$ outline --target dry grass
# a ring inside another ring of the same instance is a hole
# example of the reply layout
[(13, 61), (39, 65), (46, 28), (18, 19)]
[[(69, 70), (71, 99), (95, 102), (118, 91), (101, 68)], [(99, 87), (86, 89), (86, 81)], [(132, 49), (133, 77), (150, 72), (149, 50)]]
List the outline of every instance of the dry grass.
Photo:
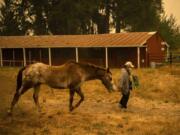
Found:
[[(1, 68), (0, 71), (0, 125), (0, 134), (5, 135), (120, 135), (118, 134), (127, 135), (178, 135), (180, 132), (180, 87), (180, 67), (173, 67), (171, 71), (168, 66), (157, 69), (147, 69), (135, 70), (134, 73), (138, 75), (140, 79), (140, 87), (132, 91), (127, 110), (122, 110), (117, 107), (120, 96), (119, 92), (108, 93), (107, 91), (100, 81), (92, 81), (85, 83), (82, 87), (85, 96), (85, 100), (80, 107), (71, 113), (68, 110), (69, 95), (68, 90), (54, 90), (54, 95), (48, 87), (44, 85), (41, 87), (40, 102), (43, 109), (43, 114), (38, 113), (32, 99), (32, 89), (23, 95), (18, 104), (15, 108), (13, 117), (7, 117), (6, 112), (15, 90), (15, 80), (18, 69), (12, 68)], [(113, 77), (117, 84), (120, 74), (120, 69), (112, 69)], [(75, 103), (80, 98), (76, 96), (75, 99)]]

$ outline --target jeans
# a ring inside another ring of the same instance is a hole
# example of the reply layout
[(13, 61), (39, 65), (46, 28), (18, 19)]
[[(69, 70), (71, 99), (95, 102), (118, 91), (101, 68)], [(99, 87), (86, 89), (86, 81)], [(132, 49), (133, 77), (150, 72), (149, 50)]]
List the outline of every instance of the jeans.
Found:
[(121, 99), (119, 103), (120, 104), (122, 108), (127, 108), (127, 104), (129, 99), (130, 93), (129, 91), (127, 94), (123, 94)]

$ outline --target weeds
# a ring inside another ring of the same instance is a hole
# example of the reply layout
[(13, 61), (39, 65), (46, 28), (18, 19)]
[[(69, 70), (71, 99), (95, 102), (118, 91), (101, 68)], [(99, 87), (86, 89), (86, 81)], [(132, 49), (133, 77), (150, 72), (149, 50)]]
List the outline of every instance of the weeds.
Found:
[[(51, 94), (49, 87), (41, 87), (40, 102), (41, 105), (45, 106), (46, 113), (39, 119), (37, 119), (40, 114), (36, 113), (32, 98), (32, 89), (31, 92), (23, 95), (15, 109), (14, 122), (12, 123), (6, 122), (6, 119), (2, 118), (10, 104), (10, 101), (15, 91), (16, 79), (18, 68), (0, 68), (0, 87), (1, 85), (0, 94), (0, 134), (19, 135), (28, 135), (32, 134), (37, 135), (79, 135), (83, 134), (110, 135), (117, 135), (121, 134), (126, 135), (138, 135), (142, 134), (149, 135), (175, 135), (180, 133), (180, 127), (179, 123), (180, 119), (179, 111), (180, 103), (180, 77), (171, 73), (169, 67), (162, 67), (159, 69), (140, 69), (132, 71), (139, 77), (140, 83), (140, 87), (132, 91), (130, 99), (128, 103), (128, 107), (127, 111), (123, 111), (118, 108), (118, 102), (120, 97), (120, 93), (116, 92), (109, 94), (105, 89), (100, 81), (91, 81), (83, 84), (82, 89), (85, 95), (85, 102), (72, 113), (69, 113), (68, 108), (69, 94), (67, 90), (61, 91), (53, 91), (56, 93)], [(117, 85), (120, 75), (120, 69), (112, 69), (113, 77)], [(179, 67), (173, 70), (173, 73), (179, 73), (180, 71)]]

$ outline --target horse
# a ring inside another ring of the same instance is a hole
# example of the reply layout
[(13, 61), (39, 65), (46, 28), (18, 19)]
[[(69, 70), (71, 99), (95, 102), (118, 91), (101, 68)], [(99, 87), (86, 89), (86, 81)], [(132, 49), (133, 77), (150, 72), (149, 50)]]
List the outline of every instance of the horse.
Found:
[[(86, 81), (90, 80), (99, 79), (109, 92), (113, 91), (114, 85), (112, 78), (112, 74), (108, 67), (107, 69), (93, 64), (87, 63), (78, 63), (73, 61), (69, 61), (59, 66), (53, 66), (47, 65), (43, 63), (36, 63), (29, 65), (26, 66), (20, 69), (17, 76), (17, 82), (16, 91), (12, 100), (10, 108), (8, 111), (9, 114), (12, 114), (13, 109), (15, 105), (18, 101), (21, 95), (23, 95), (28, 89), (33, 88), (34, 88), (33, 98), (36, 106), (37, 106), (38, 111), (42, 111), (41, 110), (38, 98), (39, 98), (40, 85), (42, 84), (46, 84), (47, 85), (51, 88), (62, 89), (66, 88), (69, 89), (69, 96), (70, 94), (69, 103), (69, 109), (70, 113), (72, 111), (80, 105), (84, 100), (84, 95), (82, 91), (81, 90), (81, 85)], [(73, 98), (75, 93), (76, 93), (80, 96), (80, 100), (73, 107)]]

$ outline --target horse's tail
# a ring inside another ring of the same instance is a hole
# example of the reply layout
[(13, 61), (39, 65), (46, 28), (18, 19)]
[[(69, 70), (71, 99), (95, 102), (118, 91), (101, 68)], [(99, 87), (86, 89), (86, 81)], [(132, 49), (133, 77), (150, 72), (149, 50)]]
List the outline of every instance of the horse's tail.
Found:
[(24, 67), (20, 69), (17, 76), (17, 83), (16, 90), (17, 92), (20, 88), (22, 84), (22, 74), (24, 70), (26, 67)]

